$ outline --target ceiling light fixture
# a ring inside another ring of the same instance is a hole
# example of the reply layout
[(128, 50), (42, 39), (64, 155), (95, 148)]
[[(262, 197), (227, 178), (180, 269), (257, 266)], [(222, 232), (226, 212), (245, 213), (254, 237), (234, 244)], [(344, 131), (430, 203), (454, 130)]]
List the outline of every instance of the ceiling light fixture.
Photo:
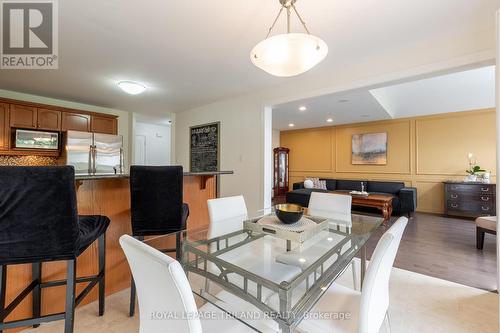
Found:
[[(277, 16), (271, 26), (265, 39), (256, 45), (251, 52), (251, 60), (253, 64), (271, 75), (282, 77), (289, 77), (304, 73), (312, 68), (322, 61), (326, 56), (328, 52), (328, 47), (326, 43), (318, 37), (311, 35), (305, 23), (295, 7), (296, 0), (279, 0), (281, 7)], [(283, 10), (286, 10), (287, 20), (287, 33), (281, 34), (269, 37)], [(307, 33), (291, 33), (291, 17), (292, 11), (294, 12)]]
[(308, 108), (304, 106), (300, 106), (299, 109), (299, 111), (306, 111), (307, 109)]
[(131, 81), (120, 81), (122, 82), (118, 82), (118, 86), (125, 92), (132, 95), (135, 95), (143, 93), (146, 89), (147, 88), (143, 85), (139, 83)]
[(332, 123), (333, 121), (333, 119), (332, 118), (328, 118), (326, 121), (329, 123)]
[(292, 123), (291, 123), (287, 126), (292, 127), (296, 126)]

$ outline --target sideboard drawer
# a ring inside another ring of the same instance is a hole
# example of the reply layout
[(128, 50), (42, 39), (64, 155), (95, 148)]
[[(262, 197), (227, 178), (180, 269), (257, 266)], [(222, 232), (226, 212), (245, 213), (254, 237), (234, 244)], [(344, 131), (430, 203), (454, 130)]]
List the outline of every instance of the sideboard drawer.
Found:
[(469, 201), (461, 201), (463, 202), (455, 201), (448, 201), (447, 206), (448, 211), (455, 211), (468, 213), (477, 214), (477, 216), (494, 213), (496, 205), (493, 203), (484, 203)]
[(455, 192), (448, 192), (446, 195), (447, 200), (460, 201), (465, 201), (486, 202), (495, 202), (496, 196), (493, 194), (471, 193)]
[(472, 184), (468, 185), (460, 184), (449, 184), (449, 191), (451, 192), (468, 193), (479, 193), (494, 194), (495, 192), (495, 185), (493, 184)]

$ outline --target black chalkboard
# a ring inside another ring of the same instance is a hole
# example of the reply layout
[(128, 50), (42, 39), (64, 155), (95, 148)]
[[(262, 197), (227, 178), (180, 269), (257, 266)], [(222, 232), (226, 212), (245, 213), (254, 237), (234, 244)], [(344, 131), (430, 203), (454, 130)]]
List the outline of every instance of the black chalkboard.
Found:
[(193, 172), (219, 171), (219, 135), (220, 123), (218, 122), (214, 123), (196, 126), (190, 128), (190, 171)]

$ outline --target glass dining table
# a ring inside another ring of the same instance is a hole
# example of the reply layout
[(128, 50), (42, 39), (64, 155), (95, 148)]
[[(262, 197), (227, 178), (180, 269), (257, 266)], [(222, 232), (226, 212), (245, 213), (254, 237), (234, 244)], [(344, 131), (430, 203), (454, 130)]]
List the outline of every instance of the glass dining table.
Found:
[(180, 248), (176, 255), (184, 268), (194, 294), (202, 304), (209, 304), (213, 308), (234, 318), (258, 332), (294, 332), (303, 320), (309, 316), (314, 306), (333, 282), (349, 267), (351, 262), (357, 255), (360, 259), (361, 273), (359, 278), (361, 286), (366, 268), (366, 243), (383, 221), (380, 217), (353, 214), (341, 215), (319, 211), (309, 212), (311, 216), (328, 219), (326, 226), (305, 240), (297, 241), (287, 241), (278, 235), (250, 230), (243, 221), (249, 220), (256, 221), (262, 217), (275, 217), (274, 212), (270, 211), (266, 212), (261, 211), (249, 216), (242, 216), (213, 223), (201, 228), (189, 228), (181, 233), (155, 237), (145, 240), (145, 243), (159, 249), (176, 244)]

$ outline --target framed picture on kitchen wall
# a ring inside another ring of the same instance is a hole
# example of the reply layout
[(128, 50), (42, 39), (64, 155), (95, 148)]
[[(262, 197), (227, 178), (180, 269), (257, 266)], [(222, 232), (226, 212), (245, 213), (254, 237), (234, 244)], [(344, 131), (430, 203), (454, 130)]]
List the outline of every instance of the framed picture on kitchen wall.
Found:
[(352, 165), (387, 165), (387, 132), (382, 133), (356, 134), (352, 135)]
[(219, 171), (220, 163), (220, 122), (211, 123), (190, 127), (190, 172), (200, 172)]

